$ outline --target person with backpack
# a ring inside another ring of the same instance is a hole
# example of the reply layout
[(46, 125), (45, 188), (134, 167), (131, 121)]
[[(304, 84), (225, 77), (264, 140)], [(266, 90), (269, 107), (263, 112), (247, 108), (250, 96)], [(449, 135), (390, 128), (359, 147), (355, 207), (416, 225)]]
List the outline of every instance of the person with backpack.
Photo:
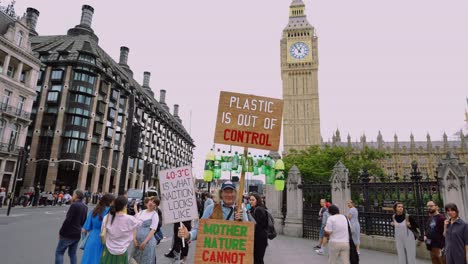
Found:
[(408, 215), (404, 209), (404, 205), (400, 202), (396, 202), (393, 207), (395, 213), (392, 217), (393, 221), (392, 224), (395, 229), (394, 236), (397, 250), (398, 260), (398, 264), (416, 264), (416, 238), (418, 237), (417, 233), (419, 228), (415, 220), (412, 216)]
[(265, 252), (268, 245), (267, 228), (268, 230), (268, 213), (264, 205), (260, 196), (256, 193), (251, 193), (248, 200), (250, 204), (246, 205), (248, 210), (250, 206), (250, 209), (249, 211), (255, 221), (254, 244), (254, 264), (263, 264)]

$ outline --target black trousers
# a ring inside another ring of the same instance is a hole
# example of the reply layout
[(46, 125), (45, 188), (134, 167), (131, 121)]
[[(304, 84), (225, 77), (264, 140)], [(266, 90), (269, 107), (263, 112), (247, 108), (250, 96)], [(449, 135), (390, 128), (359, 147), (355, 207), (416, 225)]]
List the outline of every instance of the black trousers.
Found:
[(264, 264), (264, 257), (268, 243), (267, 245), (266, 237), (261, 239), (255, 239), (254, 242), (254, 264)]

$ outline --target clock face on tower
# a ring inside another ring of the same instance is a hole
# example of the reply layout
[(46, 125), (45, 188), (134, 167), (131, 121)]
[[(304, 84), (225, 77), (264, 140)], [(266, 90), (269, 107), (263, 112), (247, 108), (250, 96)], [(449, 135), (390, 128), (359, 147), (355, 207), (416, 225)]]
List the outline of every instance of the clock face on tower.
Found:
[(302, 59), (306, 57), (309, 53), (309, 48), (306, 43), (302, 42), (296, 42), (290, 46), (290, 54), (293, 58), (298, 59)]

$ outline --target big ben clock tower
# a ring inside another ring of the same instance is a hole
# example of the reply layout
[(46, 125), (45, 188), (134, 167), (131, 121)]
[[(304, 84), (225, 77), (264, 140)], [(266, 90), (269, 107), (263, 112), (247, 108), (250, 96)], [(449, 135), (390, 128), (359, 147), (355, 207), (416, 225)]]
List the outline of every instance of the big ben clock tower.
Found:
[(321, 145), (319, 104), (318, 83), (318, 62), (317, 39), (314, 27), (308, 23), (305, 13), (305, 3), (301, 0), (293, 0), (290, 6), (288, 26), (283, 30), (281, 42), (281, 70), (283, 86), (284, 111), (283, 120), (283, 136), (284, 152), (287, 153), (291, 149), (303, 150), (310, 145)]

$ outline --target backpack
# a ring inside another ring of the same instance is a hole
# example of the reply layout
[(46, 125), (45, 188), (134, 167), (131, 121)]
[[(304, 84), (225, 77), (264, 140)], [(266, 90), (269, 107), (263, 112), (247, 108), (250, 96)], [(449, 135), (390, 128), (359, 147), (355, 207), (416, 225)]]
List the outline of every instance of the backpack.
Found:
[(274, 224), (274, 219), (272, 215), (266, 210), (265, 210), (267, 214), (268, 220), (268, 225), (266, 230), (267, 232), (267, 236), (270, 240), (274, 239), (277, 235)]

